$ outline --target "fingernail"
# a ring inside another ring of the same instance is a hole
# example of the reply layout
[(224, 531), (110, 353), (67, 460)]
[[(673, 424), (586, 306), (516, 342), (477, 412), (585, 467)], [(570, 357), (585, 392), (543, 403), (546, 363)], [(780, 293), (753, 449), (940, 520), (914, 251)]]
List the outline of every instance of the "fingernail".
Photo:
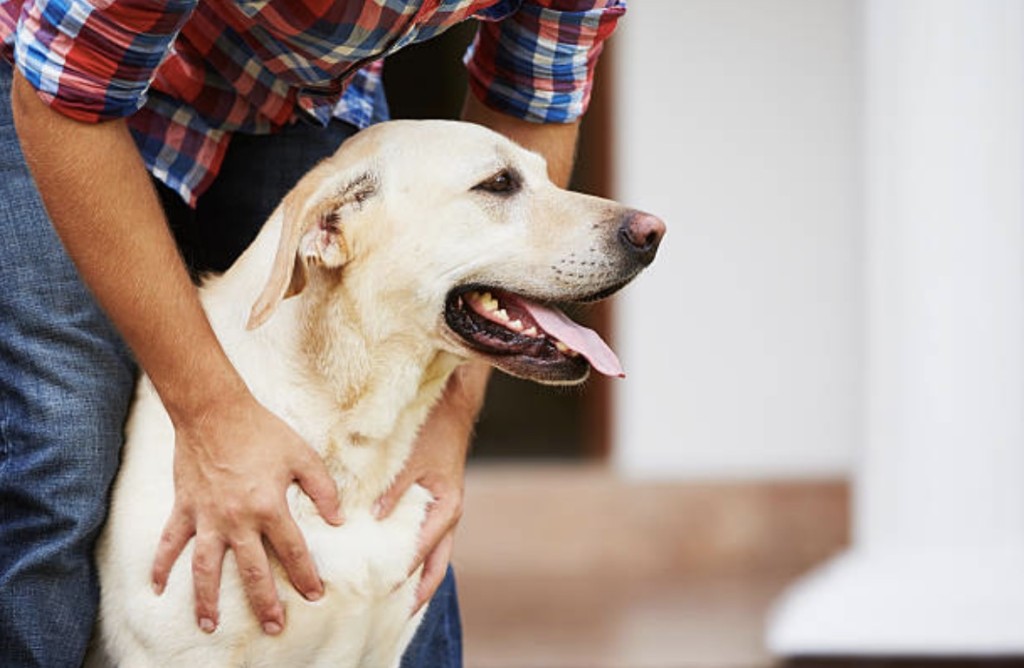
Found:
[(311, 590), (306, 592), (305, 596), (307, 600), (312, 601), (316, 601), (322, 598), (323, 594), (322, 590)]
[(380, 519), (381, 514), (383, 511), (383, 503), (379, 500), (372, 506), (372, 514), (376, 519)]
[(282, 626), (278, 622), (272, 621), (268, 621), (263, 624), (263, 628), (264, 632), (268, 635), (275, 635), (279, 634), (282, 630)]
[(200, 619), (198, 623), (201, 630), (206, 633), (211, 633), (215, 631), (216, 627), (215, 623), (210, 619), (205, 617)]
[(163, 588), (159, 582), (153, 581), (151, 584), (152, 591), (158, 596), (162, 594)]

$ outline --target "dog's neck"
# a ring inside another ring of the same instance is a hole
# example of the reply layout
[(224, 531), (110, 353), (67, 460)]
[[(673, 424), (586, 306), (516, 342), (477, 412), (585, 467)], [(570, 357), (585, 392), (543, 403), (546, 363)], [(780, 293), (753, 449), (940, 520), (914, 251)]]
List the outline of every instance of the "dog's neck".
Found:
[(457, 356), (439, 350), (427, 338), (401, 329), (365, 332), (358, 316), (360, 307), (340, 291), (313, 280), (302, 293), (281, 303), (273, 317), (255, 330), (246, 330), (249, 311), (268, 275), (278, 236), (271, 224), (226, 274), (208, 280), (201, 290), (202, 300), (213, 328), (235, 366), (257, 399), (287, 422), (320, 453), (343, 490), (343, 503), (346, 513), (357, 508), (369, 508), (400, 471), (410, 452), (417, 432), (441, 394), (448, 378), (462, 360)]

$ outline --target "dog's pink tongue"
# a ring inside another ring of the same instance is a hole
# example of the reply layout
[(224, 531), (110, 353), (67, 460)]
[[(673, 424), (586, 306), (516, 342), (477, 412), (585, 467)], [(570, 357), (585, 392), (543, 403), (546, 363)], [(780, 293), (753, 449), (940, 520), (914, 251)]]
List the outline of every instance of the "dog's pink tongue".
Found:
[(596, 371), (609, 376), (626, 377), (621, 364), (615, 353), (596, 332), (573, 321), (560, 311), (524, 300), (523, 305), (541, 328), (549, 335), (559, 340), (571, 349), (584, 356)]

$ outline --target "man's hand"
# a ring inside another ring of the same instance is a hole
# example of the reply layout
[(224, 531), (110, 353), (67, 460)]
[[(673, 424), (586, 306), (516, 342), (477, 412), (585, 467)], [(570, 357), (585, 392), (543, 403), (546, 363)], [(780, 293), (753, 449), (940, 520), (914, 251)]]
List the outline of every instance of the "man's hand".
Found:
[(454, 532), (462, 513), (466, 454), (475, 419), (482, 403), (490, 367), (481, 363), (472, 363), (457, 370), (450, 379), (441, 400), (421, 429), (413, 450), (403, 470), (386, 493), (378, 500), (375, 513), (379, 520), (387, 517), (410, 486), (416, 482), (429, 491), (434, 498), (420, 532), (417, 554), (410, 566), (410, 576), (422, 564), (423, 570), (418, 588), (414, 612), (419, 610), (433, 595), (443, 580), (450, 560), (454, 541)]
[(263, 539), (268, 542), (297, 590), (310, 600), (320, 599), (324, 589), (301, 533), (290, 514), (285, 497), (288, 486), (295, 481), (309, 495), (327, 522), (341, 524), (337, 487), (317, 454), (287, 425), (246, 394), (238, 399), (212, 407), (195, 421), (177, 428), (175, 456), (175, 506), (161, 538), (152, 573), (154, 591), (162, 592), (171, 569), (187, 542), (195, 536), (192, 570), (194, 582), (196, 619), (201, 629), (211, 633), (218, 625), (218, 604), (222, 564), (227, 548), (232, 550), (252, 608), (266, 633), (274, 636), (283, 629), (284, 619)]

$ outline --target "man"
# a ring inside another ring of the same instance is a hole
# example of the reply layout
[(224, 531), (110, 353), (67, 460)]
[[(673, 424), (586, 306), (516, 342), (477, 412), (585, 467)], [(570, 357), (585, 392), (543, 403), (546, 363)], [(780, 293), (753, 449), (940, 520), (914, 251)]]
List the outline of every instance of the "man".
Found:
[[(194, 539), (193, 571), (198, 626), (215, 631), (221, 562), (230, 548), (239, 565), (254, 614), (271, 635), (287, 624), (270, 576), (268, 544), (298, 591), (315, 600), (323, 586), (285, 502), (285, 488), (296, 481), (328, 522), (340, 523), (338, 491), (317, 456), (287, 425), (260, 405), (234, 371), (210, 330), (174, 238), (194, 270), (225, 269), (299, 176), (357, 129), (385, 116), (378, 61), (389, 53), (471, 17), (483, 21), (467, 62), (472, 81), (463, 116), (489, 126), (546, 155), (555, 182), (568, 182), (579, 116), (586, 106), (594, 63), (624, 6), (619, 0), (340, 1), (308, 0), (0, 0), (0, 96), (0, 480), (0, 665), (74, 666), (80, 663), (95, 615), (97, 592), (91, 554), (115, 468), (137, 360), (152, 380), (176, 427), (175, 506), (154, 559), (153, 586), (159, 593), (184, 545)], [(379, 504), (382, 517), (413, 481), (425, 485), (438, 499), (421, 532), (422, 601), (442, 585), (403, 665), (452, 666), (461, 664), (457, 606), (447, 565), (461, 505), (462, 473), (469, 432), (481, 401), (488, 371), (472, 366), (456, 376), (430, 419), (402, 476)]]

